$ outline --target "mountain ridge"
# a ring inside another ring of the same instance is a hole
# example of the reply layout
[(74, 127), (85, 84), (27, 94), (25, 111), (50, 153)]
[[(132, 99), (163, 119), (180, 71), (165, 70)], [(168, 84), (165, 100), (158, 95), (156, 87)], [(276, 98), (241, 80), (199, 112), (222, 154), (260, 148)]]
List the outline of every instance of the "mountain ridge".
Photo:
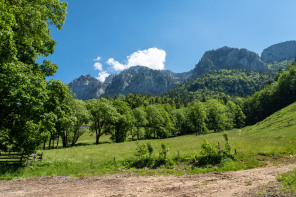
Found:
[[(258, 54), (243, 48), (241, 49), (224, 46), (217, 49), (206, 51), (200, 60), (193, 69), (187, 72), (179, 73), (175, 73), (169, 70), (154, 70), (144, 66), (135, 66), (128, 69), (124, 70), (118, 74), (113, 74), (106, 78), (105, 82), (102, 82), (95, 78), (88, 75), (85, 77), (80, 76), (69, 83), (69, 86), (78, 99), (86, 100), (103, 96), (112, 96), (121, 94), (126, 95), (130, 93), (135, 93), (148, 94), (158, 96), (163, 94), (169, 91), (173, 88), (187, 81), (198, 77), (212, 70), (227, 69), (241, 69), (258, 72), (263, 72), (268, 71), (267, 62), (264, 62)], [(288, 42), (279, 43), (271, 46), (263, 50), (261, 56), (265, 56), (270, 49), (275, 56), (290, 58), (294, 52), (292, 51), (285, 56), (281, 50), (290, 47), (285, 47), (286, 44), (290, 45), (295, 42), (295, 57), (296, 55), (296, 41), (286, 41)]]

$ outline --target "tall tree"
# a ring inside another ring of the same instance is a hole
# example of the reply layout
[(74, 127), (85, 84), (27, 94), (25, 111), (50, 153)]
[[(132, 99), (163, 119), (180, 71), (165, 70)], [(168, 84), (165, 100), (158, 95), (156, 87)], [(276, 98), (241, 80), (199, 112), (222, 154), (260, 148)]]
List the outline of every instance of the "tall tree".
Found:
[(116, 108), (113, 107), (111, 102), (106, 99), (102, 98), (103, 99), (94, 99), (87, 101), (87, 108), (90, 112), (91, 116), (90, 120), (92, 121), (91, 130), (95, 131), (96, 135), (96, 144), (99, 144), (99, 140), (101, 136), (110, 131), (113, 129), (113, 123), (117, 120), (119, 115), (121, 115), (117, 112)]
[(192, 103), (191, 104), (189, 107), (188, 118), (190, 121), (190, 123), (195, 131), (196, 131), (196, 135), (207, 132), (207, 130), (208, 130), (206, 126), (205, 121), (207, 117), (206, 115), (206, 111), (205, 107), (203, 103), (199, 101), (196, 101)]
[[(48, 83), (48, 91), (49, 89), (48, 97), (49, 97), (48, 101), (44, 105), (46, 112), (52, 112), (56, 115), (55, 130), (56, 132), (51, 132), (49, 143), (57, 137), (58, 141), (60, 136), (62, 139), (64, 149), (68, 146), (70, 134), (71, 132), (71, 128), (74, 123), (75, 119), (72, 115), (71, 103), (75, 101), (73, 101), (73, 96), (71, 95), (71, 91), (69, 90), (67, 85), (57, 80), (50, 80)], [(58, 143), (57, 146), (58, 148)]]
[(74, 117), (74, 122), (71, 129), (71, 146), (73, 146), (77, 143), (78, 139), (82, 136), (85, 130), (80, 128), (85, 124), (87, 124), (90, 118), (90, 114), (88, 110), (86, 108), (86, 103), (81, 100), (73, 99), (71, 103), (70, 102), (70, 106), (73, 112), (72, 116)]
[(123, 142), (125, 141), (127, 137), (128, 131), (132, 129), (133, 125), (133, 118), (131, 110), (128, 104), (121, 100), (117, 99), (113, 101), (113, 104), (119, 114), (117, 117), (117, 119), (113, 122), (113, 126), (111, 130), (110, 129), (111, 139), (112, 140), (117, 143)]
[(145, 108), (139, 107), (134, 109), (133, 110), (134, 121), (134, 125), (136, 128), (136, 132), (137, 140), (139, 140), (141, 136), (141, 128), (147, 127), (146, 126), (148, 122), (147, 119), (147, 115), (144, 109)]
[(30, 0), (0, 0), (0, 83), (0, 106), (1, 110), (0, 119), (0, 149), (7, 150), (9, 146), (12, 150), (22, 151), (28, 153), (32, 152), (37, 148), (44, 137), (45, 131), (42, 126), (45, 117), (49, 117), (43, 109), (43, 106), (47, 99), (46, 77), (51, 76), (56, 72), (57, 66), (48, 60), (44, 60), (42, 64), (37, 64), (36, 59), (40, 56), (48, 56), (54, 52), (55, 41), (51, 38), (50, 31), (50, 27), (56, 27), (61, 30), (65, 20), (67, 3), (56, 0), (49, 1), (45, 0), (32, 1)]
[(214, 130), (214, 132), (218, 132), (222, 131), (226, 129), (229, 122), (228, 121), (226, 106), (220, 102), (221, 101), (214, 99), (212, 99), (206, 102), (207, 110), (207, 125), (208, 129)]

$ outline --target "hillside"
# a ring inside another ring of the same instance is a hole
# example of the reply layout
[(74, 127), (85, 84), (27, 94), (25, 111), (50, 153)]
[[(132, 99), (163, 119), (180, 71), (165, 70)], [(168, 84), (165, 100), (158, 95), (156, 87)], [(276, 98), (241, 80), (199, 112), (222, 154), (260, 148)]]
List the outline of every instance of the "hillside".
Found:
[(287, 138), (291, 140), (296, 144), (296, 102), (276, 112), (262, 121), (252, 126), (248, 127), (247, 127), (243, 130), (248, 134), (256, 136), (266, 136), (278, 138)]
[(198, 100), (206, 99), (209, 97), (218, 97), (223, 95), (238, 96), (243, 96), (250, 95), (256, 91), (262, 88), (263, 85), (273, 79), (273, 75), (269, 72), (258, 72), (246, 70), (238, 69), (221, 69), (219, 70), (214, 70), (204, 74), (181, 85), (177, 86), (171, 90), (166, 93), (171, 97), (186, 100), (191, 101), (195, 99), (200, 99)]

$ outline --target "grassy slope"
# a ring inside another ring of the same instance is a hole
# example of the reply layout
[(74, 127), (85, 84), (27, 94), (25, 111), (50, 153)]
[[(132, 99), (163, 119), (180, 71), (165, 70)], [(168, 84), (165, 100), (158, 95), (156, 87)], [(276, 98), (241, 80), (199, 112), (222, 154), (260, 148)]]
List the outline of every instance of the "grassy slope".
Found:
[(263, 137), (266, 136), (276, 138), (286, 138), (291, 140), (296, 143), (296, 103), (294, 103), (285, 108), (282, 109), (260, 122), (251, 127), (245, 128), (244, 131), (253, 136)]
[[(78, 146), (72, 148), (44, 151), (44, 161), (34, 166), (33, 168), (29, 167), (16, 169), (17, 168), (7, 167), (0, 169), (0, 179), (7, 179), (19, 177), (46, 176), (50, 176), (57, 175), (61, 176), (70, 175), (78, 176), (89, 175), (97, 175), (109, 173), (122, 173), (123, 167), (120, 162), (135, 156), (134, 155), (136, 148), (136, 142), (132, 141), (116, 144), (111, 142), (106, 135), (101, 140), (102, 144), (96, 145), (93, 144), (95, 139), (90, 133), (86, 133), (79, 141)], [(242, 130), (235, 129), (228, 131), (229, 138), (232, 148), (237, 150), (238, 154), (238, 162), (227, 167), (213, 169), (216, 170), (234, 170), (251, 168), (265, 165), (266, 161), (284, 157), (288, 157), (295, 154), (296, 148), (296, 103), (295, 103), (277, 112), (263, 121), (253, 126), (243, 128)], [(205, 136), (211, 143), (217, 144), (219, 142), (225, 144), (221, 133), (213, 133), (199, 136), (191, 135), (159, 140), (146, 140), (140, 142), (151, 142), (154, 149), (154, 155), (157, 156), (162, 142), (166, 143), (170, 149), (168, 157), (172, 158), (176, 157), (178, 153), (185, 161), (192, 156), (199, 153), (202, 140)], [(173, 169), (161, 169), (165, 173), (175, 173), (179, 174), (212, 171), (210, 170), (197, 169), (192, 170), (188, 162), (184, 162), (179, 165), (174, 166)], [(144, 174), (155, 173), (159, 173), (160, 170), (149, 171)], [(114, 157), (116, 161), (114, 164)], [(143, 172), (144, 170), (137, 170)]]

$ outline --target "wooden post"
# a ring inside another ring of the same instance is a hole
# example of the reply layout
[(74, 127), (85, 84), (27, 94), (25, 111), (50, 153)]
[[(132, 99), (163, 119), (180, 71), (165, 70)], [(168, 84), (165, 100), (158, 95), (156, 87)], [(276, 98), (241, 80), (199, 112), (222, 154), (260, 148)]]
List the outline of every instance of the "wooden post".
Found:
[(221, 149), (221, 145), (219, 141), (218, 144), (219, 152)]

